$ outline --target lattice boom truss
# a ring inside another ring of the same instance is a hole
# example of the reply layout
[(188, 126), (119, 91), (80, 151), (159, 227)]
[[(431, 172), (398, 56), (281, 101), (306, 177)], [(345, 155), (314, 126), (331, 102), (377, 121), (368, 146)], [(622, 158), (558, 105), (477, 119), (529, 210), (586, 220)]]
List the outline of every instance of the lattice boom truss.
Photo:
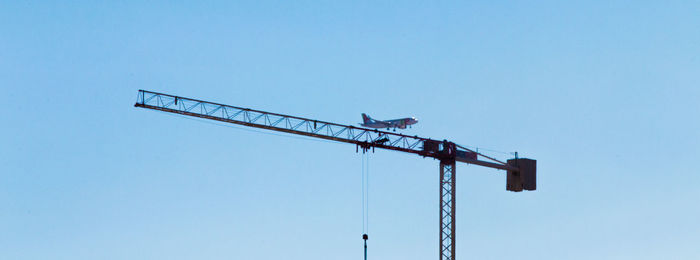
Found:
[(267, 129), (349, 143), (353, 143), (365, 148), (374, 147), (413, 153), (424, 156), (437, 157), (437, 154), (433, 152), (423, 151), (423, 143), (429, 139), (376, 130), (345, 125), (262, 111), (226, 105), (142, 90), (140, 90), (135, 106), (208, 119), (248, 126)]
[(455, 250), (456, 246), (455, 241), (455, 230), (456, 188), (456, 182), (455, 161), (441, 161), (440, 166), (440, 256), (440, 260), (455, 260)]

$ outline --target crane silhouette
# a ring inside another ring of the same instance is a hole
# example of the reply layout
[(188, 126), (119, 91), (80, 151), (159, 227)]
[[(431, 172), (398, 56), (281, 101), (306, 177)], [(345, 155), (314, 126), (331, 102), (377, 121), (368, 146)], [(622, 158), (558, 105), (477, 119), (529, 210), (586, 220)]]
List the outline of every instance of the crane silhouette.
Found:
[[(517, 192), (536, 189), (536, 160), (516, 157), (504, 162), (467, 148), (445, 139), (439, 140), (346, 125), (288, 115), (232, 106), (200, 100), (143, 90), (139, 90), (137, 101), (134, 106), (149, 109), (263, 129), (347, 143), (356, 144), (356, 150), (366, 152), (371, 149), (379, 148), (414, 154), (439, 160), (440, 196), (440, 237), (439, 246), (440, 260), (455, 260), (456, 190), (456, 162), (477, 165), (506, 171), (506, 190)], [(365, 242), (365, 259), (367, 235), (363, 234)]]

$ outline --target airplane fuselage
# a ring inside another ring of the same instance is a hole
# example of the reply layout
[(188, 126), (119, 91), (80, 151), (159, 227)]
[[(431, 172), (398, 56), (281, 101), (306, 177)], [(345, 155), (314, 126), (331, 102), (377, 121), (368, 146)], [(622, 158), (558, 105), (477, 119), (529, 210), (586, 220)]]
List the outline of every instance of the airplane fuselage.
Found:
[(404, 129), (408, 126), (418, 123), (418, 121), (415, 117), (395, 119), (389, 120), (376, 120), (371, 118), (365, 114), (362, 114), (363, 118), (363, 123), (360, 123), (361, 126), (372, 128), (385, 128), (389, 129), (394, 128)]

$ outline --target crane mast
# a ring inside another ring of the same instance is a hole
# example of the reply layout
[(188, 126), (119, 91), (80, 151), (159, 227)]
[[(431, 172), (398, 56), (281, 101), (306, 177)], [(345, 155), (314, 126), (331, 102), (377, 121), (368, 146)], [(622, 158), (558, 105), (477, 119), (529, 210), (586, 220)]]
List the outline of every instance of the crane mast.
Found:
[(377, 148), (409, 153), (440, 160), (440, 260), (455, 260), (455, 215), (456, 161), (507, 171), (507, 191), (536, 190), (536, 161), (531, 159), (517, 158), (503, 162), (443, 139), (442, 141), (390, 132), (339, 124), (317, 120), (227, 105), (139, 89), (137, 101), (133, 106), (149, 109), (252, 127), (353, 144), (364, 151)]

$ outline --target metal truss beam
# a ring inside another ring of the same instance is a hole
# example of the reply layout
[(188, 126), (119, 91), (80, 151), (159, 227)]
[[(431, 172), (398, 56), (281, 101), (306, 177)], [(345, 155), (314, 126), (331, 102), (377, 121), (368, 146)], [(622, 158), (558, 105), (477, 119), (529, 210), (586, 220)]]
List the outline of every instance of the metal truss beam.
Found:
[(455, 260), (455, 231), (456, 187), (455, 160), (443, 160), (440, 164), (440, 248), (440, 260)]
[[(416, 154), (422, 156), (443, 159), (445, 155), (438, 150), (428, 150), (424, 149), (425, 142), (440, 142), (435, 140), (389, 132), (340, 124), (257, 110), (233, 106), (144, 90), (139, 90), (137, 101), (134, 106), (149, 109), (241, 125), (336, 141), (355, 144), (365, 149), (374, 148), (380, 148)], [(468, 157), (457, 157), (457, 161), (505, 170), (518, 171), (518, 169), (506, 164), (477, 160), (476, 155), (472, 158)], [(472, 151), (465, 151), (474, 154), (482, 155)], [(485, 156), (483, 158), (492, 159)]]
[(433, 152), (423, 152), (423, 142), (430, 139), (370, 129), (338, 124), (316, 120), (232, 106), (199, 100), (142, 90), (140, 90), (135, 106), (150, 109), (219, 121), (253, 127), (313, 137), (342, 142), (356, 144), (363, 147), (375, 147), (411, 153), (429, 157), (438, 156)]

